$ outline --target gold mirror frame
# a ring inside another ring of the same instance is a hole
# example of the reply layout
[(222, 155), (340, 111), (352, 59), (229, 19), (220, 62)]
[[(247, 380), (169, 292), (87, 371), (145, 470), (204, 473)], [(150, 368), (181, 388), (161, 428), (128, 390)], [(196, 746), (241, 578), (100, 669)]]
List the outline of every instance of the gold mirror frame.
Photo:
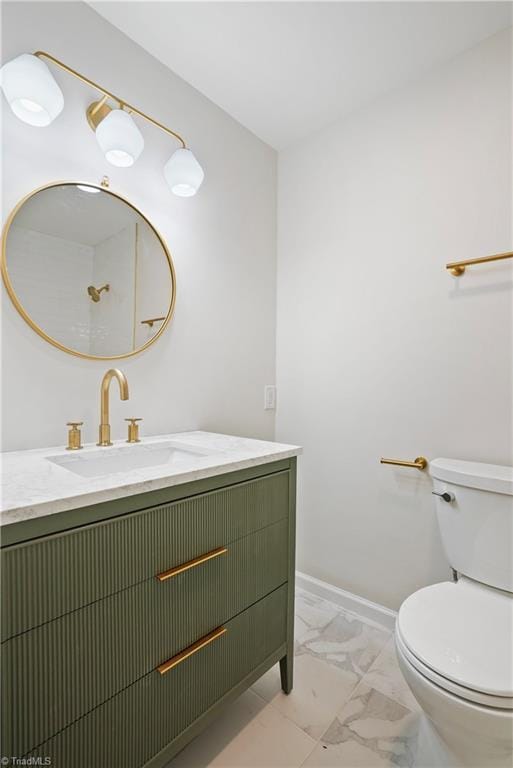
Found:
[[(8, 216), (2, 231), (2, 250), (0, 267), (4, 284), (8, 294), (15, 308), (30, 327), (43, 339), (62, 351), (84, 359), (97, 360), (115, 360), (131, 357), (143, 351), (159, 339), (169, 324), (174, 312), (176, 297), (176, 275), (171, 255), (164, 240), (159, 232), (151, 222), (139, 209), (123, 196), (112, 191), (103, 184), (99, 185), (86, 181), (57, 181), (38, 187), (20, 200)], [(108, 356), (92, 355), (80, 352), (67, 347), (43, 331), (32, 319), (25, 310), (18, 298), (10, 279), (7, 266), (7, 236), (12, 223), (17, 213), (28, 200), (44, 190), (64, 186), (76, 186), (79, 185), (93, 187), (118, 199), (134, 210), (148, 225), (155, 234), (163, 249), (170, 271), (172, 286), (171, 300), (168, 312), (161, 327), (155, 335), (143, 345), (130, 352), (119, 355)]]

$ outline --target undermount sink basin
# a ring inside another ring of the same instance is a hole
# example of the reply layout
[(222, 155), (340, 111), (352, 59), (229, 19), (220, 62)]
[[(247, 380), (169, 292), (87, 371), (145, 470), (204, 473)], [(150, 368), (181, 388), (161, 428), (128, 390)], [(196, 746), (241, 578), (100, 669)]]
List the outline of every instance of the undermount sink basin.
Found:
[(217, 452), (198, 447), (194, 447), (176, 442), (161, 442), (117, 447), (111, 447), (80, 453), (47, 457), (47, 460), (77, 475), (84, 477), (95, 477), (126, 472), (139, 469), (168, 465), (172, 467), (185, 467), (195, 463), (208, 456), (213, 455)]

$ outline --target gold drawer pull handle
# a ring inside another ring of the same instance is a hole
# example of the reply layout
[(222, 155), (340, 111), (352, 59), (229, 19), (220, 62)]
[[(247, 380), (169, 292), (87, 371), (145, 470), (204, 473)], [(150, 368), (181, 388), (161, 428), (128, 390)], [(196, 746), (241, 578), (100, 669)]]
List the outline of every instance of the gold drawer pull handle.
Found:
[(426, 458), (422, 456), (419, 456), (413, 461), (404, 460), (388, 458), (381, 458), (380, 461), (381, 464), (387, 464), (399, 466), (415, 468), (420, 470), (424, 470), (427, 466), (428, 462)]
[(220, 547), (202, 555), (194, 559), (156, 575), (156, 578), (161, 582), (208, 561), (226, 553), (228, 551), (227, 547)]
[(210, 633), (170, 659), (157, 667), (157, 670), (162, 676), (182, 662), (226, 633), (228, 629), (221, 627)]

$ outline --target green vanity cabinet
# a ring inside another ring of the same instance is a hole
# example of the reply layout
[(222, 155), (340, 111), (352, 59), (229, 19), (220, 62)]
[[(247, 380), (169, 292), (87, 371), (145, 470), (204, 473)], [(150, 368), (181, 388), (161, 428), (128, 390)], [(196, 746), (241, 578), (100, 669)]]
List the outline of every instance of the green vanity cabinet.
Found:
[(214, 477), (9, 526), (2, 552), (2, 756), (51, 758), (53, 768), (135, 768), (163, 766), (225, 706), (279, 660), (283, 689), (290, 692), (292, 682), (296, 461), (295, 457)]

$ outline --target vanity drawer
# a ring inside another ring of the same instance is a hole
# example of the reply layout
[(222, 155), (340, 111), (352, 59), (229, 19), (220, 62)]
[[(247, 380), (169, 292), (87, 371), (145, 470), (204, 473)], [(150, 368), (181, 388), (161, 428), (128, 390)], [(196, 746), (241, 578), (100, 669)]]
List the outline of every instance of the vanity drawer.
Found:
[(135, 512), (102, 522), (3, 549), (1, 565), (2, 571), (1, 629), (2, 641), (151, 577), (156, 573), (173, 567), (229, 543), (287, 517), (289, 501), (289, 471), (285, 470), (183, 500)]
[(285, 583), (287, 579), (288, 521), (283, 520), (234, 542), (221, 554), (162, 581), (152, 578), (8, 640), (2, 646), (2, 746), (5, 754), (22, 755), (145, 675), (157, 666)]
[(225, 632), (161, 676), (156, 669), (31, 752), (29, 756), (50, 757), (52, 768), (137, 768), (143, 766), (235, 686), (272, 655), (283, 647), (286, 640), (286, 611), (287, 589), (284, 585), (224, 625)]

